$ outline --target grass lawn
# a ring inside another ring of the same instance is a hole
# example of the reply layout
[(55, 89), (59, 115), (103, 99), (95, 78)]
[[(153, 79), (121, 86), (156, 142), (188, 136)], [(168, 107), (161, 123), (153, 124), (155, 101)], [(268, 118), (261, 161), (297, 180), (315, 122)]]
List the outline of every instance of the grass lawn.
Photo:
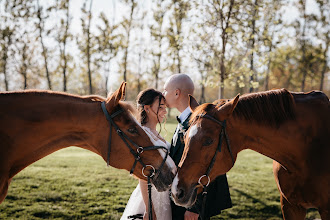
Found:
[[(129, 175), (128, 171), (108, 168), (102, 158), (91, 152), (75, 147), (71, 147), (54, 153), (33, 164), (15, 176), (10, 186), (7, 197), (0, 207), (0, 219), (119, 219), (123, 211), (131, 193), (136, 186), (138, 181)], [(279, 201), (279, 195), (272, 172), (272, 160), (250, 150), (246, 150), (240, 153), (234, 167), (227, 175), (234, 207), (225, 211), (220, 215), (211, 219), (282, 219)], [(166, 127), (167, 132), (166, 139), (170, 140), (176, 125), (173, 120), (168, 120)], [(308, 211), (307, 219), (320, 218), (316, 211)], [(162, 133), (166, 132), (163, 128)]]

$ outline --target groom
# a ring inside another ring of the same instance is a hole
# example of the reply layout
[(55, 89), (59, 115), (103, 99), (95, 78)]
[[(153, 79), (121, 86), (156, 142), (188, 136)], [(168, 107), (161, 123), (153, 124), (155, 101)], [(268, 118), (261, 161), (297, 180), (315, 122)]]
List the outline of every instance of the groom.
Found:
[[(184, 134), (189, 128), (189, 121), (191, 113), (189, 106), (189, 94), (193, 95), (194, 90), (194, 86), (193, 82), (189, 76), (185, 74), (175, 74), (170, 76), (165, 83), (163, 94), (165, 97), (167, 106), (170, 108), (177, 108), (181, 114), (177, 118), (179, 123), (174, 134), (171, 144), (170, 155), (177, 166), (179, 164), (184, 148), (184, 142), (183, 138)], [(205, 214), (206, 218), (220, 214), (222, 210), (232, 207), (226, 174), (218, 177), (209, 185), (207, 197)], [(197, 220), (202, 206), (202, 196), (199, 194), (196, 202), (193, 207), (188, 209), (175, 205), (171, 200), (172, 214), (172, 220)]]

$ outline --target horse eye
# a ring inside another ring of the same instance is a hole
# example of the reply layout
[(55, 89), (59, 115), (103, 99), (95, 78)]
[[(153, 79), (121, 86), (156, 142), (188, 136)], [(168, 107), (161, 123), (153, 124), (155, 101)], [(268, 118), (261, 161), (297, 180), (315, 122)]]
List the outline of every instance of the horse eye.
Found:
[(203, 142), (203, 146), (208, 146), (212, 144), (213, 142), (213, 140), (209, 138), (207, 139)]
[(128, 132), (132, 134), (137, 134), (138, 133), (138, 129), (137, 131), (136, 127), (132, 127), (128, 129)]

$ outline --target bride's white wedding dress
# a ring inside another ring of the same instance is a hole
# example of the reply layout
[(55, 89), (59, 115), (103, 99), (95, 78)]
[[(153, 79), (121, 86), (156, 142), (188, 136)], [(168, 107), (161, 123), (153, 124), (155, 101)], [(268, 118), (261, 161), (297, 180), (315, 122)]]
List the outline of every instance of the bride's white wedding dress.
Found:
[[(157, 219), (158, 220), (171, 220), (172, 216), (170, 200), (169, 192), (168, 190), (163, 192), (158, 192), (152, 184), (152, 203)], [(146, 209), (142, 196), (141, 191), (139, 183), (131, 195), (121, 219), (122, 220), (132, 219), (127, 217), (138, 214), (142, 214), (143, 215)], [(170, 151), (170, 144), (167, 142), (165, 143), (155, 135), (152, 132), (148, 127), (142, 126), (142, 127), (146, 132), (152, 141), (154, 145), (159, 146), (165, 146)]]

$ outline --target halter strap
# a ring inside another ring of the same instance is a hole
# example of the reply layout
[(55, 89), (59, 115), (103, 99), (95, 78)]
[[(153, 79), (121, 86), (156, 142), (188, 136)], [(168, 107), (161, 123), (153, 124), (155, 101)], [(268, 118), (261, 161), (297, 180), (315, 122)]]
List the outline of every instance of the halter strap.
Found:
[(112, 135), (112, 125), (114, 124), (113, 119), (115, 117), (124, 111), (121, 109), (117, 111), (111, 115), (108, 112), (105, 106), (105, 102), (102, 102), (101, 105), (102, 110), (106, 118), (109, 122), (110, 126), (110, 132), (108, 144), (107, 159), (107, 166), (109, 166), (110, 160), (111, 145)]
[(217, 149), (212, 159), (208, 169), (206, 173), (206, 175), (208, 175), (214, 165), (216, 156), (218, 152), (221, 152), (221, 148), (223, 139), (224, 136), (225, 138), (228, 150), (231, 156), (233, 164), (234, 166), (234, 159), (230, 145), (229, 139), (227, 134), (226, 129), (227, 123), (226, 125), (226, 120), (222, 121), (220, 121), (217, 119), (209, 115), (197, 115), (202, 118), (206, 118), (212, 120), (212, 121), (217, 123), (217, 124), (221, 125), (221, 129), (218, 144)]
[[(210, 182), (210, 180), (209, 175), (215, 163), (216, 157), (219, 151), (220, 153), (223, 140), (224, 137), (226, 140), (227, 147), (232, 159), (233, 164), (234, 166), (234, 158), (231, 149), (228, 136), (226, 132), (226, 120), (222, 121), (220, 121), (213, 117), (209, 115), (197, 115), (200, 117), (209, 119), (218, 124), (221, 125), (221, 129), (218, 143), (217, 148), (206, 172), (206, 173), (199, 178), (198, 183), (203, 186), (203, 191), (202, 195), (203, 195), (202, 205), (201, 212), (201, 216), (200, 216), (202, 220), (205, 218), (205, 208), (206, 204), (207, 188)], [(202, 184), (201, 181), (205, 176), (208, 180), (207, 184)]]
[[(149, 220), (152, 220), (152, 212), (151, 189), (151, 178), (157, 177), (159, 174), (161, 169), (165, 163), (167, 158), (169, 154), (169, 152), (167, 148), (163, 146), (154, 146), (142, 147), (138, 145), (125, 134), (118, 126), (113, 120), (113, 118), (117, 116), (125, 110), (121, 109), (117, 111), (110, 115), (107, 110), (105, 104), (105, 102), (102, 102), (101, 105), (102, 110), (104, 114), (110, 125), (108, 148), (107, 157), (107, 166), (109, 166), (110, 162), (111, 143), (112, 139), (112, 127), (114, 127), (117, 133), (122, 140), (129, 149), (132, 155), (134, 156), (135, 160), (133, 164), (131, 171), (130, 169), (130, 174), (132, 174), (133, 173), (137, 163), (138, 162), (142, 165), (143, 169), (142, 168), (142, 173), (146, 178), (147, 176), (148, 183), (148, 187), (149, 201), (148, 205), (149, 209)], [(141, 154), (145, 151), (151, 150), (155, 150), (157, 149), (163, 149), (166, 154), (158, 170), (155, 169), (152, 165), (148, 165), (144, 164), (140, 157), (140, 153)], [(146, 167), (151, 167), (152, 171), (149, 175), (145, 175), (144, 171)], [(137, 149), (135, 150), (130, 146), (132, 145)]]
[[(138, 145), (125, 134), (118, 126), (113, 120), (113, 118), (117, 116), (125, 110), (121, 109), (110, 115), (107, 110), (105, 106), (105, 102), (102, 102), (101, 105), (103, 111), (110, 125), (110, 130), (108, 146), (107, 160), (107, 164), (109, 167), (110, 159), (111, 146), (112, 136), (112, 127), (114, 127), (116, 131), (119, 136), (124, 142), (125, 144), (129, 149), (132, 155), (134, 156), (135, 160), (131, 170), (130, 173), (131, 175), (134, 171), (135, 167), (138, 161), (144, 168), (146, 168), (146, 164), (144, 164), (139, 155), (145, 151), (151, 150), (162, 149), (164, 150), (166, 155), (165, 156), (158, 170), (156, 170), (156, 173), (150, 175), (158, 176), (161, 168), (162, 168), (165, 163), (169, 153), (167, 148), (163, 146), (153, 146), (143, 147), (143, 148)], [(136, 149), (135, 151), (131, 146), (131, 145), (135, 147)]]

